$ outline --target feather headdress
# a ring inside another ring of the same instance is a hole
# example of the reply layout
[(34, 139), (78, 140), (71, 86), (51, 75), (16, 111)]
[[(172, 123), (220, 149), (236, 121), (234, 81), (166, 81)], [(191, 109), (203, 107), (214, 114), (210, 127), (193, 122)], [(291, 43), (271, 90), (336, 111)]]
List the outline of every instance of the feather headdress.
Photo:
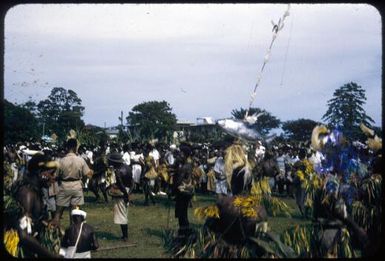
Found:
[(372, 137), (375, 135), (374, 130), (371, 129), (366, 126), (362, 123), (361, 122), (360, 127), (361, 130), (364, 134), (365, 132), (365, 135)]
[(330, 132), (329, 131), (326, 126), (322, 125), (318, 125), (320, 126), (317, 126), (313, 129), (311, 139), (311, 145), (314, 150), (319, 151), (323, 148), (324, 144), (324, 143), (320, 137), (322, 135), (326, 135)]
[(235, 143), (226, 149), (225, 154), (224, 160), (225, 162), (225, 172), (227, 180), (229, 187), (231, 187), (231, 182), (233, 171), (233, 170), (246, 165), (247, 161), (246, 158), (246, 154), (241, 145), (237, 143)]
[(376, 151), (381, 150), (382, 146), (382, 140), (383, 139), (379, 138), (376, 134), (374, 138), (368, 138), (368, 140), (366, 142), (367, 145), (369, 149), (370, 149), (376, 152)]
[(369, 128), (362, 123), (360, 124), (360, 128), (365, 135), (368, 136), (366, 143), (369, 149), (370, 149), (376, 152), (382, 148), (382, 139), (377, 136), (373, 130)]
[(71, 129), (68, 134), (67, 136), (67, 140), (72, 139), (76, 139), (77, 137), (76, 131), (72, 129)]

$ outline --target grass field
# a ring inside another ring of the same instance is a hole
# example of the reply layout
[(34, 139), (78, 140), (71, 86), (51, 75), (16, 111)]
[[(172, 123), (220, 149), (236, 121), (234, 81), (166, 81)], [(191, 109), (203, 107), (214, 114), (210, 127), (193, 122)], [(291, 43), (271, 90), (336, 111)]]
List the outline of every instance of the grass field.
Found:
[[(96, 202), (94, 195), (90, 192), (85, 192), (85, 204), (82, 208), (87, 212), (87, 223), (93, 226), (96, 232), (100, 247), (100, 250), (91, 253), (93, 258), (169, 258), (162, 244), (162, 230), (168, 226), (171, 229), (177, 229), (178, 225), (177, 219), (174, 216), (174, 202), (167, 199), (167, 197), (158, 197), (155, 205), (144, 206), (144, 195), (140, 193), (132, 195), (134, 206), (130, 206), (128, 216), (129, 242), (125, 243), (120, 240), (121, 234), (120, 226), (113, 223), (113, 202), (107, 204), (102, 201)], [(285, 198), (281, 198), (292, 208), (292, 218), (282, 217), (269, 217), (268, 222), (270, 229), (278, 233), (295, 224), (301, 224), (310, 222), (301, 218), (298, 210), (293, 199)], [(215, 203), (215, 195), (207, 195), (197, 194), (193, 203), (193, 207), (189, 209), (189, 220), (192, 226), (196, 228), (203, 224), (204, 220), (198, 220), (193, 214), (193, 208), (211, 205)], [(60, 225), (64, 228), (68, 227), (69, 221), (69, 212), (65, 211)], [(102, 249), (119, 246), (136, 242), (136, 246), (106, 250)], [(166, 221), (169, 216), (169, 222)]]

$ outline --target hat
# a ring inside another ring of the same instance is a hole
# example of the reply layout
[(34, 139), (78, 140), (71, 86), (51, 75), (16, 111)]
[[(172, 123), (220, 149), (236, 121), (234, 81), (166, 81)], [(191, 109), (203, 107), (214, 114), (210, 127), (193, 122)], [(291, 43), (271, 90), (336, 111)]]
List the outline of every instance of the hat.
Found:
[(124, 163), (124, 159), (123, 161), (122, 156), (119, 152), (113, 152), (108, 155), (108, 160), (113, 162), (120, 163)]
[(84, 217), (85, 220), (87, 213), (85, 211), (78, 209), (73, 209), (71, 212), (72, 217), (74, 215), (79, 215)]
[(171, 144), (170, 147), (170, 149), (175, 150), (177, 148), (175, 144)]

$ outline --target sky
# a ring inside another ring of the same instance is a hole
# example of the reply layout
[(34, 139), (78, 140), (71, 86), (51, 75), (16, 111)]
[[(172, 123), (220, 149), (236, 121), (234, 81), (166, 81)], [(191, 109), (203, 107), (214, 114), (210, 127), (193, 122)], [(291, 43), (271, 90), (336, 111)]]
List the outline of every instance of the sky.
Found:
[[(277, 23), (287, 9), (287, 4), (21, 4), (9, 9), (4, 19), (4, 99), (19, 104), (30, 100), (39, 101), (47, 98), (52, 88), (61, 87), (75, 91), (82, 100), (85, 111), (83, 118), (86, 124), (108, 127), (118, 125), (121, 111), (127, 116), (135, 105), (148, 101), (167, 101), (179, 121), (195, 122), (198, 117), (229, 118), (233, 109), (247, 108), (267, 51), (272, 39), (272, 21)], [(304, 118), (321, 122), (327, 108), (327, 101), (333, 98), (334, 90), (353, 81), (365, 89), (367, 101), (364, 107), (368, 116), (374, 119), (376, 126), (381, 126), (382, 114), (381, 58), (382, 54), (381, 15), (375, 7), (365, 4), (290, 4), (290, 12), (272, 47), (270, 59), (264, 69), (252, 106), (264, 109), (282, 121)]]

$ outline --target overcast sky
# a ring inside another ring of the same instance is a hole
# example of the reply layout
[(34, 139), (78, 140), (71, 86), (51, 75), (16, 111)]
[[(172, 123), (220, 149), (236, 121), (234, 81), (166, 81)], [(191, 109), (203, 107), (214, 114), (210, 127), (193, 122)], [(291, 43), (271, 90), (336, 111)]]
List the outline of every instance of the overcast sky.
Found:
[[(84, 122), (101, 126), (117, 125), (121, 110), (127, 116), (132, 107), (139, 103), (154, 100), (167, 100), (179, 120), (195, 122), (198, 117), (210, 116), (216, 119), (230, 117), (232, 109), (247, 108), (267, 49), (272, 39), (272, 20), (277, 22), (287, 8), (286, 4), (28, 4), (12, 7), (5, 16), (4, 98), (12, 102), (22, 103), (30, 99), (37, 101), (47, 98), (52, 88), (57, 87), (74, 90), (79, 96), (85, 109)], [(366, 90), (367, 103), (364, 107), (377, 126), (381, 126), (381, 75), (382, 57), (381, 15), (373, 6), (361, 4), (293, 4), (283, 27), (273, 45), (270, 60), (265, 67), (253, 106), (264, 109), (283, 121), (303, 118), (320, 121), (327, 108), (327, 101), (333, 97), (334, 90), (351, 81), (355, 82)]]

